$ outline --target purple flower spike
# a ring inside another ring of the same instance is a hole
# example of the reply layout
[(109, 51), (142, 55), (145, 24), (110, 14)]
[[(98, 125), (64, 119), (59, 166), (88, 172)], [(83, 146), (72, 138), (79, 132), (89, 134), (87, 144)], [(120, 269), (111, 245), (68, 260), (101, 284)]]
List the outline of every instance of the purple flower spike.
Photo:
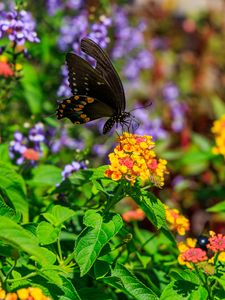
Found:
[(62, 170), (62, 174), (63, 180), (64, 180), (70, 176), (71, 174), (81, 169), (86, 169), (87, 167), (87, 166), (86, 162), (81, 162), (73, 161), (72, 163), (65, 166), (63, 172)]
[(22, 45), (27, 41), (32, 42), (38, 42), (40, 41), (35, 31), (35, 27), (36, 25), (30, 13), (29, 13), (24, 10), (18, 12), (16, 11), (6, 12), (2, 12), (0, 18), (1, 16), (0, 23), (0, 36), (8, 36), (9, 40), (13, 41), (17, 44)]

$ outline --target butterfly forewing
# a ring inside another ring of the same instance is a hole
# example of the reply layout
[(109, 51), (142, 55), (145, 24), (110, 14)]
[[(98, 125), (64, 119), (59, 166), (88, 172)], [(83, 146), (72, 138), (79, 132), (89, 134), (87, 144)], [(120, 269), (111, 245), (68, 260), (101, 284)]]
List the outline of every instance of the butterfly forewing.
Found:
[(96, 70), (85, 60), (73, 53), (67, 53), (66, 59), (68, 67), (69, 75), (69, 82), (71, 90), (73, 95), (86, 96), (92, 97), (98, 99), (99, 101), (108, 105), (116, 112), (117, 108), (116, 104), (114, 100), (115, 96), (114, 93), (104, 78), (101, 77), (100, 73)]
[(82, 51), (94, 58), (97, 62), (96, 69), (107, 82), (111, 88), (114, 92), (115, 96), (116, 96), (114, 100), (116, 102), (117, 106), (117, 113), (119, 114), (123, 111), (125, 110), (125, 96), (123, 86), (119, 76), (112, 64), (110, 59), (108, 55), (103, 50), (100, 46), (93, 41), (87, 38), (85, 38), (81, 40), (81, 47)]

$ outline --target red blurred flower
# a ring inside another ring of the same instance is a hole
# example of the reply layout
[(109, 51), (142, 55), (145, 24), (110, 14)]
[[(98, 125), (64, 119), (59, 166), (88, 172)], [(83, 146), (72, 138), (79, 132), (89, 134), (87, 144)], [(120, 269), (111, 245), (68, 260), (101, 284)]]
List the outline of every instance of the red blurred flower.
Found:
[(32, 160), (36, 161), (39, 159), (39, 155), (38, 152), (33, 149), (29, 148), (27, 149), (23, 152), (23, 157), (27, 159), (28, 160)]
[(124, 221), (127, 222), (136, 221), (143, 220), (145, 218), (145, 214), (139, 207), (138, 209), (129, 211), (124, 213), (122, 216)]
[(0, 76), (9, 77), (13, 76), (14, 74), (14, 73), (10, 66), (9, 66), (7, 62), (1, 61), (0, 62)]

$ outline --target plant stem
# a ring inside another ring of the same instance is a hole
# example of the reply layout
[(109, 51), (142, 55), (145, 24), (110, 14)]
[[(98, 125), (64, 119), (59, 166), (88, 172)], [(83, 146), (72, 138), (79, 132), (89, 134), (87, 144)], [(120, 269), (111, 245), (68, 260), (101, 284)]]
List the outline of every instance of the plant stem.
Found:
[(37, 275), (37, 273), (35, 272), (31, 272), (33, 273), (30, 273), (27, 275), (23, 277), (11, 279), (8, 279), (7, 282), (14, 282), (28, 279)]

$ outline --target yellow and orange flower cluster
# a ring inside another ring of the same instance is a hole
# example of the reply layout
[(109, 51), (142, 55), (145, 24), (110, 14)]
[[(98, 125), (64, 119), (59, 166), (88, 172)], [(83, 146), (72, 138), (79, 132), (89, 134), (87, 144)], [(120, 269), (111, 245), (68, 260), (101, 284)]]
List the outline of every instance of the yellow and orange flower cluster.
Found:
[(3, 300), (29, 300), (51, 300), (51, 298), (45, 296), (40, 288), (35, 287), (23, 288), (11, 293), (6, 293), (0, 286), (0, 299)]
[(170, 230), (177, 232), (178, 234), (182, 236), (186, 234), (186, 232), (190, 230), (190, 224), (189, 220), (180, 213), (178, 209), (174, 209), (170, 208), (166, 205), (164, 205), (166, 214), (166, 221), (168, 222)]
[(211, 130), (214, 133), (215, 137), (215, 141), (216, 145), (217, 146), (213, 147), (213, 153), (218, 154), (220, 154), (224, 156), (225, 159), (225, 113), (221, 118), (215, 121), (214, 122), (213, 126)]
[(105, 175), (113, 180), (117, 181), (123, 178), (131, 182), (133, 185), (139, 177), (142, 182), (149, 181), (161, 188), (164, 184), (164, 176), (168, 172), (166, 167), (167, 161), (163, 159), (157, 159), (154, 150), (155, 144), (152, 140), (152, 136), (142, 136), (135, 134), (127, 133), (127, 132), (118, 138), (119, 143), (114, 150), (114, 152), (109, 154), (110, 165), (108, 169), (106, 170)]

